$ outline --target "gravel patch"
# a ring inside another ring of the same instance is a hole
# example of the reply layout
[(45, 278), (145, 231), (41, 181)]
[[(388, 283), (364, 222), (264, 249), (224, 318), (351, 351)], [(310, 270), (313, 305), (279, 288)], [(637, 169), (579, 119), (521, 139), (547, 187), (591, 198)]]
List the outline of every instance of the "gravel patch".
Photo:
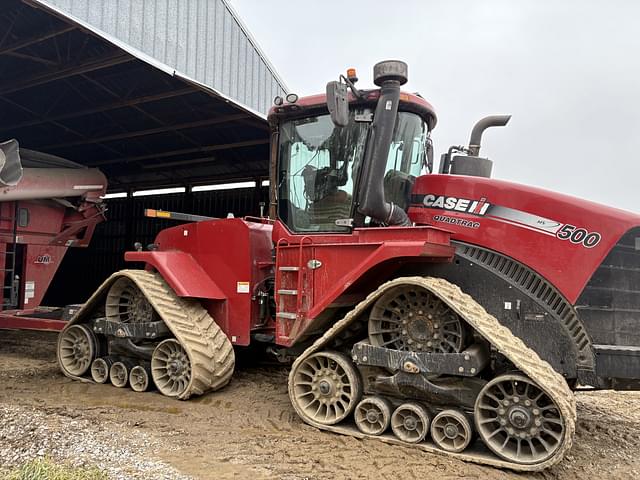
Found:
[(94, 466), (105, 472), (113, 480), (145, 479), (162, 480), (188, 480), (192, 477), (184, 476), (167, 464), (152, 457), (159, 446), (158, 442), (146, 433), (122, 429), (118, 429), (116, 424), (88, 420), (64, 409), (39, 409), (13, 405), (0, 404), (0, 464), (5, 470), (21, 465), (30, 460), (46, 457), (75, 466)]

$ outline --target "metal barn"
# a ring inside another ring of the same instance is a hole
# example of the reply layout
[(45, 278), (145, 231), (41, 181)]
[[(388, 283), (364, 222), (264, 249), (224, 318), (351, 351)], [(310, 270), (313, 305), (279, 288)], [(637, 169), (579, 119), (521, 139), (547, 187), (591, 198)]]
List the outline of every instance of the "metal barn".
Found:
[[(167, 222), (143, 218), (143, 208), (161, 208), (215, 216), (257, 214), (260, 202), (267, 197), (263, 183), (268, 177), (268, 130), (265, 115), (274, 96), (286, 93), (287, 88), (238, 17), (225, 0), (5, 0), (0, 15), (0, 89), (0, 140), (16, 138), (22, 147), (54, 155), (91, 167), (99, 167), (109, 179), (109, 193), (123, 196), (108, 200), (108, 220), (98, 226), (89, 249), (70, 249), (45, 298), (45, 304), (58, 305), (83, 301), (102, 279), (124, 265), (121, 254), (136, 241), (148, 243)], [(229, 182), (250, 182), (245, 189), (197, 191), (201, 185)], [(179, 193), (137, 197), (141, 190), (175, 188)]]

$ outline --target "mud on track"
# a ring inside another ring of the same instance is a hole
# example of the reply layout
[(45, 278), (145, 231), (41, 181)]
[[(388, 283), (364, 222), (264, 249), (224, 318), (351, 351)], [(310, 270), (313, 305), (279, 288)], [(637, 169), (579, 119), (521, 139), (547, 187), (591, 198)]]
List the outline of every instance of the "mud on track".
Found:
[[(118, 431), (124, 444), (129, 436), (141, 431), (159, 441), (148, 453), (150, 458), (168, 463), (184, 474), (200, 479), (269, 479), (390, 478), (417, 479), (437, 474), (439, 479), (475, 478), (484, 480), (507, 479), (640, 478), (640, 392), (599, 392), (578, 394), (578, 423), (574, 447), (560, 465), (538, 474), (519, 474), (465, 463), (439, 455), (425, 453), (372, 440), (361, 440), (320, 432), (302, 423), (294, 413), (287, 396), (287, 368), (269, 365), (247, 366), (252, 361), (245, 359), (229, 386), (220, 391), (184, 403), (150, 393), (142, 394), (106, 385), (91, 385), (71, 381), (59, 373), (55, 360), (55, 334), (0, 331), (0, 405), (19, 405), (73, 417), (90, 419), (97, 428)], [(5, 447), (0, 434), (0, 450)]]

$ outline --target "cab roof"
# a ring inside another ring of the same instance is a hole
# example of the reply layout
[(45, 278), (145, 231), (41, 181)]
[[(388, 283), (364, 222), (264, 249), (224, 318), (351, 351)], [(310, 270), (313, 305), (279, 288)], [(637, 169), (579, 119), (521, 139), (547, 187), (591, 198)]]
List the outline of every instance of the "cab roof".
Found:
[[(326, 94), (317, 94), (312, 96), (301, 97), (294, 103), (290, 103), (286, 102), (280, 106), (275, 105), (270, 108), (268, 116), (269, 122), (272, 123), (278, 118), (285, 116), (302, 114), (303, 111), (326, 110)], [(437, 123), (437, 117), (433, 106), (418, 94), (412, 93), (400, 92), (400, 111), (410, 111), (418, 114), (425, 120), (430, 130), (434, 128)], [(380, 89), (362, 91), (364, 98), (357, 98), (350, 90), (348, 94), (348, 100), (350, 104), (364, 104), (376, 102), (380, 94)]]

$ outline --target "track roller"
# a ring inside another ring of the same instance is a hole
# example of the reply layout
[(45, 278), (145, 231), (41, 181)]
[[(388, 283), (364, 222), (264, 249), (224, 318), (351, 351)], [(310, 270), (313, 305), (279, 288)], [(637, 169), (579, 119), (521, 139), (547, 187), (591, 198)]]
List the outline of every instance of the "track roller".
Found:
[(109, 357), (100, 357), (102, 358), (97, 358), (92, 362), (91, 369), (91, 375), (93, 380), (97, 383), (104, 384), (109, 380), (110, 369), (114, 362), (113, 358)]
[(84, 375), (89, 369), (98, 352), (98, 345), (95, 335), (91, 329), (84, 325), (72, 325), (61, 332), (57, 345), (59, 362), (62, 369), (71, 375), (78, 376)]
[(434, 443), (440, 448), (446, 451), (456, 453), (462, 452), (471, 442), (473, 431), (470, 423), (466, 416), (458, 410), (449, 409), (441, 411), (433, 420), (431, 427), (431, 436)]
[(401, 440), (410, 443), (419, 443), (425, 439), (429, 430), (430, 418), (428, 411), (422, 405), (413, 402), (409, 402), (401, 405), (394, 410), (391, 420), (391, 427), (394, 434)]
[(391, 423), (391, 405), (386, 399), (376, 396), (365, 398), (359, 402), (355, 409), (354, 417), (356, 425), (360, 431), (367, 434), (374, 435), (379, 435), (385, 432)]
[(130, 370), (129, 375), (129, 383), (132, 389), (137, 392), (144, 392), (149, 388), (151, 375), (150, 374), (150, 370), (148, 366), (136, 365)]
[(295, 409), (299, 415), (309, 422), (325, 425), (332, 425), (338, 423), (344, 419), (351, 413), (361, 397), (361, 378), (350, 358), (341, 353), (329, 351), (322, 351), (311, 355), (295, 367), (290, 376), (289, 393)]
[(129, 372), (131, 366), (129, 362), (123, 361), (115, 361), (111, 366), (109, 372), (109, 378), (112, 384), (117, 387), (121, 388), (126, 386), (128, 382)]

